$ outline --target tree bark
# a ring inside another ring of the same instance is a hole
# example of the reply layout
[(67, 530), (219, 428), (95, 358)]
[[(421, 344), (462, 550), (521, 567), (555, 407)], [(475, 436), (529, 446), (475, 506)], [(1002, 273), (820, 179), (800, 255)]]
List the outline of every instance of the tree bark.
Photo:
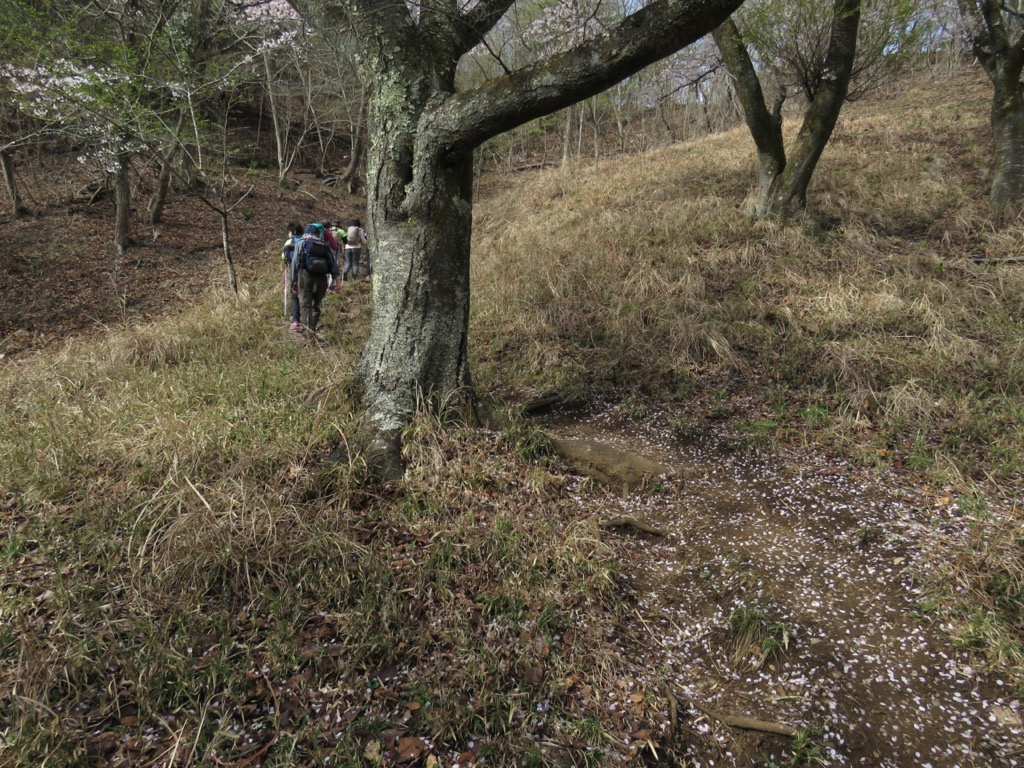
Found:
[(22, 203), (14, 171), (13, 161), (10, 152), (6, 151), (0, 151), (0, 164), (9, 198), (11, 202), (13, 214), (17, 218), (25, 214), (26, 210)]
[(788, 219), (806, 210), (807, 191), (820, 157), (832, 134), (848, 90), (854, 63), (861, 4), (860, 0), (834, 0), (832, 22), (824, 69), (828, 76), (824, 78), (807, 107), (798, 135), (787, 156), (782, 137), (781, 99), (776, 101), (771, 110), (767, 107), (758, 76), (736, 25), (729, 21), (713, 34), (726, 66), (733, 79), (746, 121), (757, 146), (759, 161), (759, 192), (756, 214), (758, 218)]
[(971, 38), (974, 53), (993, 85), (994, 93), (990, 119), (993, 133), (993, 172), (989, 201), (994, 214), (1000, 221), (1013, 221), (1024, 209), (1024, 86), (1020, 81), (1024, 60), (1024, 25), (1014, 11), (990, 0), (959, 0), (959, 7)]
[(165, 207), (170, 188), (173, 171), (173, 164), (177, 149), (176, 143), (161, 160), (160, 173), (156, 190), (150, 202), (148, 210), (150, 225), (154, 226), (162, 222), (162, 214)]
[[(386, 474), (393, 476), (399, 467), (394, 462), (401, 432), (419, 402), (437, 411), (451, 407), (472, 414), (476, 413), (468, 360), (469, 280), (472, 186), (472, 154), (468, 153), (417, 171), (434, 177), (429, 186), (439, 193), (433, 200), (424, 199), (413, 204), (421, 213), (410, 216), (390, 205), (386, 196), (371, 200), (370, 219), (373, 223), (370, 235), (374, 249), (374, 303), (372, 331), (361, 358), (357, 379), (364, 408), (378, 442)], [(384, 181), (402, 169), (371, 156), (371, 165), (380, 169), (375, 180)]]
[(438, 151), (430, 131), (421, 131), (418, 124), (428, 102), (438, 94), (419, 86), (425, 81), (435, 83), (449, 93), (454, 91), (454, 67), (444, 60), (425, 70), (423, 54), (404, 57), (397, 52), (386, 68), (402, 75), (388, 78), (388, 88), (377, 87), (370, 98), (368, 119), (371, 139), (367, 172), (369, 235), (374, 252), (372, 328), (354, 379), (373, 439), (370, 452), (375, 469), (387, 479), (401, 475), (400, 437), (418, 402), (436, 407), (474, 404), (466, 349), (469, 314), (469, 260), (472, 225), (472, 151), (445, 153)]
[(730, 19), (712, 33), (713, 38), (721, 53), (727, 70), (733, 79), (735, 91), (742, 107), (746, 122), (756, 146), (759, 163), (758, 181), (759, 185), (757, 217), (766, 215), (773, 186), (786, 166), (786, 159), (782, 129), (782, 98), (776, 101), (775, 108), (769, 111), (759, 77), (748, 53), (739, 30), (734, 22)]
[(997, 218), (1003, 221), (1013, 221), (1024, 206), (1024, 97), (1019, 81), (996, 86), (991, 115), (994, 155), (992, 184), (990, 189), (989, 202)]
[(573, 107), (571, 105), (564, 110), (565, 120), (562, 139), (562, 165), (564, 166), (568, 164), (572, 156), (572, 140), (574, 133)]
[(229, 227), (229, 210), (224, 209), (222, 200), (221, 207), (218, 211), (221, 221), (222, 246), (227, 269), (228, 281), (234, 295), (238, 296), (238, 286), (237, 277), (230, 248)]
[(117, 158), (117, 168), (114, 174), (115, 198), (115, 221), (114, 240), (117, 253), (125, 253), (131, 245), (130, 224), (131, 193), (130, 191), (130, 165), (129, 156), (125, 153), (120, 153)]
[(360, 105), (357, 120), (351, 127), (350, 150), (350, 160), (348, 166), (341, 177), (343, 181), (347, 183), (348, 192), (353, 195), (358, 185), (358, 174), (365, 151), (365, 142), (364, 138), (365, 128), (367, 99), (365, 93), (360, 97)]

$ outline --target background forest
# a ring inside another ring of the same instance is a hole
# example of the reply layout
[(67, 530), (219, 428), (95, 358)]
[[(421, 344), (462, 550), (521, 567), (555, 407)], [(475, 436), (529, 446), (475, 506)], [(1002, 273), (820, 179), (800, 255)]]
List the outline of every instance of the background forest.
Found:
[[(1024, 56), (1019, 9), (1012, 3), (749, 1), (711, 35), (569, 108), (518, 125), (475, 146), (468, 349), (474, 384), (493, 421), (481, 429), (455, 401), (420, 400), (402, 431), (402, 476), (384, 482), (359, 448), (364, 417), (355, 381), (386, 282), (353, 280), (325, 301), (326, 332), (315, 341), (289, 333), (282, 311), (280, 248), (288, 221), (362, 217), (373, 235), (375, 97), (351, 29), (338, 9), (205, 0), (66, 3), (16, 0), (0, 5), (0, 154), (8, 193), (0, 229), (0, 702), (0, 765), (191, 766), (1017, 765), (1024, 756), (1024, 482), (1024, 282), (1013, 110)], [(634, 6), (603, 2), (515, 3), (458, 63), (460, 94), (611, 33)], [(593, 437), (671, 468), (634, 486), (597, 481), (564, 458), (564, 444)], [(418, 24), (437, 4), (407, 7)]]

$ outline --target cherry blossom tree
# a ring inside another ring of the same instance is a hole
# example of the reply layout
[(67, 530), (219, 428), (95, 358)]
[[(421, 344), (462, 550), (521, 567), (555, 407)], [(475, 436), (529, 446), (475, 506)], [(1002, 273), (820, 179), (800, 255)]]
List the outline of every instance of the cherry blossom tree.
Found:
[[(714, 32), (714, 37), (738, 95), (757, 150), (759, 162), (759, 187), (756, 216), (783, 220), (805, 211), (809, 183), (836, 123), (843, 103), (893, 77), (920, 38), (922, 25), (917, 6), (909, 0), (833, 0), (829, 5), (813, 0), (758, 0)], [(783, 139), (783, 103), (792, 92), (806, 104), (799, 133), (788, 150)]]
[(488, 138), (594, 95), (705, 35), (719, 25), (743, 0), (652, 0), (622, 19), (561, 51), (552, 51), (531, 66), (505, 67), (501, 74), (464, 91), (455, 87), (459, 61), (478, 46), (514, 5), (514, 0), (481, 0), (468, 4), (450, 0), (425, 0), (414, 5), (381, 0), (295, 0), (300, 11), (320, 30), (351, 28), (361, 74), (369, 90), (368, 220), (374, 254), (372, 328), (355, 377), (369, 433), (367, 460), (385, 478), (401, 473), (401, 433), (410, 421), (417, 402), (462, 404), (468, 417), (478, 417), (468, 358), (469, 278), (474, 150)]

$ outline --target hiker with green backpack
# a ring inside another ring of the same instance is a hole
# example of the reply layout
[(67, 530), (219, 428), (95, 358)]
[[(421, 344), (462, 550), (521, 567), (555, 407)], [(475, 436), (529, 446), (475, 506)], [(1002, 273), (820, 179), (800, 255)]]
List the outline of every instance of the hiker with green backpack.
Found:
[(305, 229), (299, 242), (295, 244), (290, 273), (293, 289), (298, 295), (301, 327), (315, 334), (319, 330), (322, 304), (323, 299), (328, 289), (330, 278), (334, 279), (334, 290), (337, 290), (339, 273), (337, 258), (337, 242), (322, 223), (311, 223)]

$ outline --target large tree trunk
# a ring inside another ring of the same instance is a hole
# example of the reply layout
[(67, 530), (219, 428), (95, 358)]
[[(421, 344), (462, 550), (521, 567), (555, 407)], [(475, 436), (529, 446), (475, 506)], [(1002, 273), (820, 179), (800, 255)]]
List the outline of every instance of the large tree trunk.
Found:
[[(371, 103), (368, 190), (369, 235), (374, 252), (372, 329), (356, 374), (356, 384), (373, 438), (369, 458), (376, 471), (386, 477), (400, 476), (400, 436), (418, 402), (472, 411), (475, 406), (467, 355), (467, 338), (470, 302), (469, 271), (472, 222), (472, 151), (442, 154), (429, 131), (403, 131), (402, 126), (417, 126), (427, 95), (412, 88), (405, 99), (376, 95)], [(447, 79), (453, 88), (453, 72), (422, 79)], [(409, 74), (405, 82), (412, 83), (421, 79)]]
[[(372, 327), (354, 379), (370, 437), (367, 462), (378, 475), (397, 477), (402, 471), (400, 438), (419, 400), (437, 410), (460, 405), (475, 416), (475, 403), (467, 355), (473, 152), (486, 139), (590, 97), (711, 31), (738, 6), (742, 0), (653, 0), (607, 32), (547, 60), (462, 92), (455, 92), (455, 71), (461, 56), (474, 48), (505, 13), (514, 0), (480, 0), (459, 10), (449, 0), (430, 0), (412, 5), (379, 0), (343, 0), (342, 6), (361, 46), (359, 59), (364, 81), (371, 85), (369, 116), (370, 138), (367, 177), (369, 235), (374, 252)], [(322, 11), (326, 0), (311, 0)]]

